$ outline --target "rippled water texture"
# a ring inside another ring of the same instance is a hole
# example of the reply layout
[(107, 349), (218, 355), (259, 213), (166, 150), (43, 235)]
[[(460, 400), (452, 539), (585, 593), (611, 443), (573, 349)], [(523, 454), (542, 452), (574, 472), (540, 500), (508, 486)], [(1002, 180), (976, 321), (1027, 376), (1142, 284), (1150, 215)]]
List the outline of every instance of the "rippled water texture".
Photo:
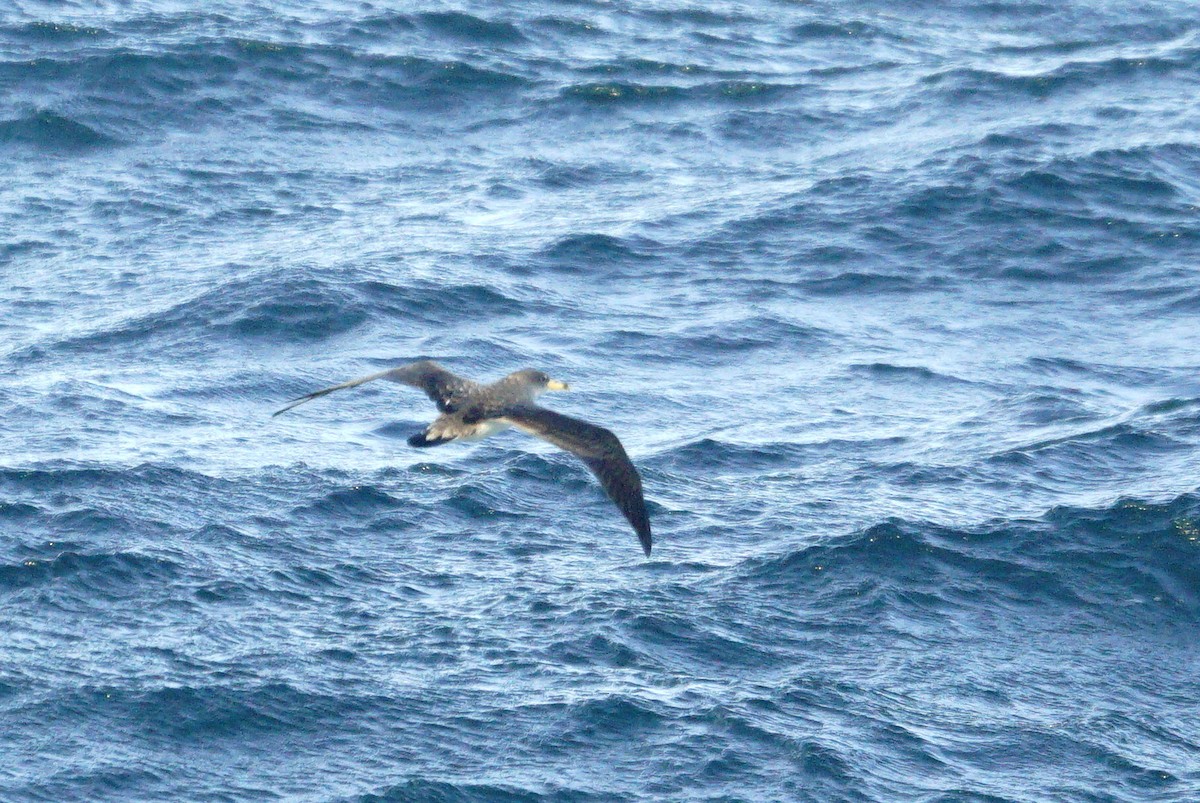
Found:
[[(1193, 3), (963, 2), (534, 2), (476, 7), (355, 2), (9, 2), (0, 10), (0, 552), (0, 801), (67, 801), (1179, 801), (1200, 800), (1200, 110), (1200, 21)], [(651, 560), (580, 462), (520, 433), (419, 451), (404, 442), (434, 411), (417, 390), (369, 384), (269, 418), (290, 397), (424, 355), (480, 380), (532, 365), (574, 386), (546, 404), (614, 429), (643, 473), (656, 541)]]

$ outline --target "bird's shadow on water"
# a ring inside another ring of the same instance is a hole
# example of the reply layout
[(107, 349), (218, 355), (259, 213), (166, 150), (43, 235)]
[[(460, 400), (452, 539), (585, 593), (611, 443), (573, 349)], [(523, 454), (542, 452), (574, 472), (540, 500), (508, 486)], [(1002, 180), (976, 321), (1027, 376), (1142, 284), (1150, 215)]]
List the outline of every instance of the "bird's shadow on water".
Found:
[(370, 431), (371, 435), (390, 440), (406, 440), (412, 435), (421, 431), (424, 427), (421, 423), (414, 421), (401, 420), (388, 423), (378, 427)]

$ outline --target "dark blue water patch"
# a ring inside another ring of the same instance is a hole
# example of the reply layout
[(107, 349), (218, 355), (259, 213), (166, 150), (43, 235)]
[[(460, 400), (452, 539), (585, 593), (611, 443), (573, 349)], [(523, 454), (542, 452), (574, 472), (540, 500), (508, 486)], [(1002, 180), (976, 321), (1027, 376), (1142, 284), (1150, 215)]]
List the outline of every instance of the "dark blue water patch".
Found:
[[(381, 110), (420, 116), (431, 110), (472, 115), (474, 107), (457, 106), (454, 101), (468, 95), (479, 101), (490, 101), (530, 85), (524, 77), (513, 71), (452, 58), (432, 59), (414, 55), (386, 55), (337, 45), (251, 39), (236, 37), (190, 39), (140, 47), (116, 47), (28, 61), (0, 62), (0, 85), (8, 83), (21, 90), (17, 98), (31, 100), (49, 93), (71, 92), (71, 112), (93, 127), (93, 120), (102, 121), (113, 139), (142, 141), (171, 128), (190, 129), (209, 122), (216, 124), (240, 114), (253, 132), (260, 130), (260, 123), (288, 125), (297, 113), (297, 99), (305, 103), (307, 127), (330, 126), (342, 128), (348, 122), (377, 126)], [(319, 113), (308, 98), (324, 97), (328, 107)], [(350, 112), (352, 120), (331, 111), (339, 108)], [(50, 125), (44, 139), (63, 127)], [(79, 131), (71, 141), (87, 141)]]
[(515, 498), (507, 491), (482, 483), (466, 482), (453, 491), (439, 509), (456, 514), (460, 521), (472, 527), (478, 526), (478, 522), (490, 521), (495, 522), (504, 521), (515, 522), (527, 518), (529, 514), (512, 509), (522, 501)]
[(615, 81), (574, 84), (564, 87), (560, 92), (560, 97), (565, 100), (603, 107), (622, 106), (642, 107), (683, 101), (687, 96), (686, 90), (682, 87), (670, 85), (652, 85)]
[(489, 67), (480, 67), (463, 60), (435, 60), (411, 56), (396, 57), (373, 55), (356, 57), (353, 70), (337, 83), (343, 98), (380, 109), (475, 114), (475, 106), (461, 107), (453, 105), (467, 97), (475, 101), (493, 104), (512, 101), (512, 94), (531, 87), (530, 82), (517, 72)]
[(748, 445), (730, 443), (710, 438), (704, 438), (674, 449), (657, 459), (665, 459), (669, 464), (682, 469), (692, 469), (697, 466), (714, 468), (743, 470), (749, 472), (786, 467), (799, 467), (809, 452), (803, 445), (785, 442), (770, 444)]
[(1042, 388), (999, 399), (991, 403), (984, 417), (1010, 416), (1020, 423), (1033, 426), (1044, 426), (1085, 423), (1100, 420), (1100, 410), (1085, 392), (1074, 389)]
[(353, 724), (356, 718), (373, 708), (369, 700), (349, 694), (334, 696), (298, 688), (290, 684), (276, 681), (244, 686), (210, 685), (173, 686), (143, 689), (114, 687), (81, 692), (80, 699), (63, 704), (88, 704), (88, 697), (100, 716), (125, 723), (120, 729), (136, 739), (178, 745), (207, 740), (227, 741), (249, 737), (257, 734), (283, 740), (290, 733), (311, 733), (334, 724), (340, 729), (356, 730), (366, 726)]
[(816, 20), (794, 25), (789, 30), (790, 35), (799, 41), (818, 43), (843, 40), (851, 40), (855, 42), (872, 42), (878, 40), (903, 41), (905, 37), (898, 30), (890, 30), (884, 26), (857, 19), (848, 19), (844, 20)]
[(1087, 453), (1089, 444), (1101, 444), (1106, 451), (1114, 452), (1114, 456), (1129, 458), (1134, 454), (1143, 456), (1144, 452), (1169, 451), (1190, 448), (1184, 444), (1163, 433), (1144, 429), (1128, 422), (1106, 426), (1085, 429), (1015, 447), (1014, 451), (1029, 453), (1055, 449), (1067, 449), (1067, 454), (1081, 459)]
[(275, 592), (286, 591), (304, 596), (314, 593), (327, 594), (331, 591), (346, 587), (335, 575), (322, 569), (308, 566), (293, 566), (285, 569), (274, 569), (267, 575)]
[[(145, 799), (157, 799), (170, 794), (166, 791), (169, 787), (167, 774), (146, 767), (132, 768), (122, 766), (116, 761), (98, 761), (86, 771), (60, 771), (34, 781), (22, 789), (22, 794), (11, 799), (46, 801), (55, 801), (73, 799), (105, 800), (128, 799), (130, 795)], [(5, 789), (0, 785), (0, 795)]]
[(692, 26), (710, 28), (748, 28), (762, 19), (750, 13), (745, 9), (734, 10), (730, 9), (715, 10), (698, 6), (687, 6), (678, 8), (649, 8), (641, 11), (638, 15), (657, 24), (673, 26)]
[(363, 301), (370, 306), (376, 315), (383, 314), (407, 320), (418, 320), (433, 323), (449, 323), (459, 321), (465, 317), (474, 320), (486, 320), (493, 317), (518, 315), (527, 311), (523, 302), (489, 286), (477, 284), (444, 284), (424, 283), (408, 285), (396, 285), (374, 280), (358, 284), (356, 288)]
[[(1098, 151), (1083, 157), (1030, 159), (1016, 156), (964, 158), (949, 166), (942, 182), (928, 183), (895, 197), (898, 187), (883, 185), (877, 191), (891, 196), (893, 214), (903, 217), (909, 228), (903, 243), (908, 243), (917, 229), (927, 241), (939, 242), (949, 255), (937, 257), (939, 262), (947, 259), (972, 273), (1006, 276), (1016, 280), (1035, 279), (1093, 283), (1118, 281), (1150, 263), (1148, 254), (1174, 254), (1189, 247), (1200, 235), (1187, 211), (1187, 199), (1192, 194), (1178, 177), (1179, 170), (1148, 154), (1122, 154)], [(985, 232), (990, 243), (988, 258), (961, 248), (954, 238), (967, 231)]]
[(146, 584), (166, 584), (178, 577), (182, 568), (178, 563), (159, 556), (151, 556), (133, 552), (101, 553), (83, 553), (68, 551), (49, 559), (27, 559), (17, 564), (0, 565), (0, 591), (12, 591), (37, 586), (42, 587), (65, 583), (78, 592), (107, 597), (124, 597), (144, 593)]
[(513, 22), (490, 20), (457, 11), (425, 12), (415, 16), (415, 21), (418, 26), (438, 35), (465, 41), (477, 46), (498, 45), (510, 45), (525, 42), (525, 37)]
[(736, 109), (723, 114), (712, 129), (726, 143), (741, 145), (751, 149), (779, 148), (797, 144), (798, 132), (813, 131), (829, 123), (827, 119), (818, 114), (807, 111), (803, 108), (773, 108), (761, 109)]
[(765, 350), (790, 349), (820, 350), (828, 347), (828, 334), (820, 329), (764, 316), (756, 316), (738, 321), (693, 326), (670, 334), (654, 334), (647, 331), (614, 330), (605, 338), (591, 347), (599, 352), (640, 354), (642, 360), (670, 363), (677, 361), (680, 353), (687, 353), (701, 365), (725, 365), (743, 360), (751, 353)]
[(588, 475), (573, 460), (563, 459), (557, 455), (552, 456), (531, 452), (520, 452), (504, 460), (504, 475), (520, 482), (530, 482), (546, 488), (562, 487), (564, 490), (575, 491), (589, 486)]
[(376, 487), (359, 485), (349, 488), (331, 491), (318, 500), (293, 509), (292, 516), (304, 516), (322, 520), (332, 517), (372, 516), (406, 507), (408, 503)]
[[(1049, 728), (1032, 723), (1005, 733), (985, 735), (989, 752), (979, 765), (985, 770), (996, 770), (1030, 763), (1029, 755), (1038, 755), (1038, 768), (1049, 762), (1056, 766), (1070, 764), (1088, 768), (1084, 778), (1061, 784), (1061, 792), (1079, 800), (1102, 800), (1107, 798), (1091, 794), (1086, 790), (1095, 782), (1086, 776), (1098, 771), (1109, 775), (1114, 781), (1109, 788), (1122, 790), (1128, 796), (1116, 799), (1133, 800), (1152, 799), (1176, 789), (1177, 779), (1172, 773), (1150, 768), (1132, 760), (1123, 752), (1123, 746), (1110, 747), (1097, 743), (1096, 732), (1089, 726), (1089, 734), (1082, 738), (1056, 728)], [(952, 750), (947, 755), (957, 759), (962, 751)]]
[(230, 604), (245, 605), (261, 599), (265, 593), (261, 584), (242, 582), (226, 579), (199, 583), (192, 591), (194, 597), (198, 602), (208, 605)]
[(899, 365), (882, 362), (852, 365), (847, 368), (852, 372), (863, 374), (880, 381), (913, 382), (920, 384), (961, 385), (981, 385), (982, 383), (966, 379), (918, 365)]
[[(1000, 184), (1011, 201), (1031, 207), (1056, 209), (1075, 213), (1111, 215), (1129, 212), (1141, 217), (1151, 214), (1186, 215), (1186, 208), (1167, 165), (1161, 163), (1156, 149), (1143, 149), (1139, 152), (1119, 151), (1098, 151), (1084, 157), (1058, 158), (1041, 163), (1038, 167), (1022, 171)], [(1171, 157), (1173, 161), (1180, 156), (1178, 148), (1171, 148)], [(1184, 159), (1194, 161), (1194, 154), (1185, 154)]]
[(575, 44), (579, 42), (592, 42), (610, 38), (613, 32), (606, 26), (598, 23), (593, 19), (578, 12), (576, 15), (556, 14), (530, 18), (525, 25), (526, 30), (546, 37)]
[[(1006, 184), (986, 208), (980, 206), (971, 215), (1026, 239), (1024, 247), (1016, 248), (998, 242), (997, 250), (1015, 261), (1034, 257), (1043, 264), (1007, 269), (1014, 276), (1035, 275), (1040, 270), (1053, 279), (1084, 283), (1112, 282), (1139, 275), (1137, 269), (1152, 265), (1164, 257), (1175, 260), (1200, 240), (1200, 231), (1193, 223), (1183, 196), (1176, 193), (1171, 183), (1132, 163), (1111, 170), (1081, 162), (1053, 166), (1071, 178), (1078, 203), (1061, 199), (1059, 205), (1027, 199)], [(1054, 237), (1043, 236), (1031, 227), (1039, 220), (1059, 233)]]
[(202, 294), (154, 312), (141, 314), (83, 335), (73, 335), (19, 351), (17, 355), (27, 361), (54, 355), (85, 355), (93, 359), (98, 352), (115, 351), (128, 355), (133, 348), (144, 353), (179, 353), (211, 348), (214, 335), (235, 341), (307, 342), (324, 340), (355, 329), (369, 318), (369, 307), (349, 288), (340, 288), (325, 279), (297, 277), (290, 273), (228, 279)]
[[(135, 537), (139, 543), (158, 543), (178, 536), (179, 526), (198, 529), (204, 520), (196, 515), (194, 500), (219, 496), (229, 504), (239, 491), (238, 484), (170, 466), (148, 463), (130, 467), (105, 466), (67, 461), (58, 461), (24, 469), (0, 469), (0, 493), (11, 503), (34, 504), (44, 512), (26, 525), (28, 532), (55, 542), (74, 538), (82, 533), (105, 545), (126, 546)], [(188, 504), (180, 506), (180, 500), (188, 500)]]
[(581, 65), (573, 71), (579, 75), (632, 79), (660, 78), (664, 76), (687, 79), (708, 80), (719, 77), (730, 78), (745, 77), (745, 73), (734, 71), (720, 71), (697, 63), (668, 60), (628, 57), (597, 63)]
[[(689, 767), (691, 778), (728, 790), (720, 799), (753, 800), (759, 797), (747, 791), (747, 779), (758, 778), (766, 795), (782, 799), (812, 801), (835, 799), (860, 802), (872, 799), (858, 791), (862, 785), (851, 751), (839, 739), (812, 735), (823, 727), (811, 714), (813, 707), (797, 715), (765, 697), (753, 696), (742, 705), (722, 704), (696, 708), (681, 718), (689, 735), (680, 741), (687, 751), (677, 748), (671, 760)], [(711, 736), (714, 732), (723, 734), (720, 751), (714, 750)], [(719, 783), (728, 777), (730, 784), (724, 787)], [(675, 794), (685, 793), (681, 790), (670, 790)]]
[(910, 461), (888, 462), (870, 461), (851, 475), (856, 480), (865, 484), (884, 478), (893, 486), (927, 490), (935, 487), (952, 488), (976, 481), (977, 477), (973, 470), (962, 466), (929, 464)]
[(18, 145), (29, 146), (42, 151), (65, 155), (83, 153), (120, 144), (120, 140), (109, 136), (94, 128), (50, 110), (37, 110), (18, 118), (0, 121), (0, 147)]
[(952, 68), (947, 70), (929, 75), (921, 80), (929, 86), (938, 88), (945, 94), (947, 102), (960, 103), (972, 103), (982, 105), (1002, 99), (1013, 99), (1023, 97), (1030, 100), (1044, 100), (1061, 88), (1070, 84), (1070, 80), (1064, 76), (1051, 73), (1023, 75), (1006, 73), (976, 68)]
[(1097, 425), (1102, 422), (1086, 422), (1082, 428), (1058, 427), (1050, 429), (1050, 436), (1031, 441), (988, 456), (985, 463), (997, 466), (1008, 466), (1019, 474), (1007, 477), (1013, 481), (1021, 474), (1034, 476), (1041, 482), (1056, 486), (1109, 487), (1117, 478), (1144, 470), (1148, 463), (1154, 464), (1171, 457), (1184, 458), (1193, 449), (1189, 428), (1194, 432), (1189, 418), (1174, 421), (1154, 421)]
[[(16, 90), (18, 101), (70, 92), (72, 115), (88, 121), (102, 120), (117, 133), (109, 136), (121, 139), (140, 138), (146, 131), (176, 125), (202, 110), (214, 90), (222, 89), (235, 79), (238, 71), (238, 63), (205, 47), (192, 46), (174, 50), (138, 50), (120, 47), (21, 61), (0, 62), (0, 85), (8, 84)], [(81, 141), (91, 148), (100, 143), (93, 141), (101, 135), (78, 131), (79, 121), (72, 124), (52, 121), (45, 126), (52, 133), (66, 131), (62, 136), (69, 143)]]
[(600, 82), (591, 82), (569, 85), (560, 91), (560, 98), (606, 109), (615, 108), (653, 109), (675, 104), (695, 105), (704, 103), (731, 104), (741, 107), (758, 104), (767, 105), (779, 102), (803, 90), (803, 85), (755, 80), (725, 80), (691, 85), (651, 84), (615, 80)]
[(123, 471), (106, 467), (83, 466), (64, 462), (51, 467), (0, 469), (0, 487), (10, 494), (28, 493), (37, 495), (30, 497), (40, 500), (68, 491), (90, 490), (96, 487), (105, 487), (121, 479)]
[(789, 665), (792, 656), (787, 648), (789, 639), (781, 638), (777, 643), (765, 643), (749, 636), (754, 626), (704, 616), (698, 611), (692, 611), (686, 616), (669, 613), (639, 613), (626, 617), (621, 629), (623, 640), (642, 655), (647, 655), (667, 666), (701, 666), (726, 670), (740, 668), (750, 671)]
[(1186, 290), (1176, 291), (1182, 293), (1181, 297), (1176, 298), (1160, 306), (1159, 311), (1180, 314), (1184, 314), (1190, 316), (1200, 311), (1200, 292), (1190, 292), (1190, 287)]
[(539, 255), (540, 259), (557, 270), (584, 275), (594, 275), (597, 270), (637, 264), (656, 259), (664, 250), (663, 244), (647, 237), (620, 237), (596, 233), (565, 236), (542, 250)]
[(855, 271), (849, 271), (830, 276), (807, 278), (797, 284), (812, 295), (838, 296), (847, 295), (874, 295), (884, 293), (892, 293), (901, 294), (930, 289), (932, 283), (907, 276)]
[(28, 503), (0, 501), (0, 520), (14, 523), (34, 520), (44, 515), (43, 509), (35, 505)]
[(343, 37), (360, 43), (375, 44), (417, 30), (417, 23), (411, 15), (395, 12), (384, 12), (377, 15), (340, 20), (334, 24), (337, 32)]
[(594, 632), (555, 642), (547, 646), (544, 651), (546, 658), (556, 664), (589, 668), (596, 666), (605, 666), (621, 668), (642, 664), (642, 654), (626, 645), (613, 634), (607, 634)]
[(513, 786), (460, 781), (453, 782), (417, 777), (389, 787), (379, 792), (341, 799), (341, 803), (406, 803), (419, 800), (434, 803), (533, 803), (618, 803), (626, 798), (615, 795), (568, 788), (555, 788), (558, 784), (547, 784), (553, 790), (542, 792), (521, 789)]
[(602, 744), (613, 739), (629, 738), (638, 735), (648, 735), (667, 724), (668, 718), (647, 703), (623, 695), (615, 694), (568, 705), (567, 714), (572, 721), (572, 735), (586, 743)]
[(148, 517), (139, 517), (135, 519), (92, 507), (82, 507), (68, 510), (50, 515), (45, 524), (46, 531), (52, 535), (78, 537), (99, 534), (120, 533), (127, 537), (135, 534), (149, 536), (163, 536), (171, 529), (169, 525)]
[[(49, 241), (37, 239), (22, 239), (8, 242), (0, 242), (0, 265), (8, 265), (20, 258), (28, 258), (40, 256), (50, 256), (58, 247), (56, 243)], [(47, 310), (52, 306), (45, 301), (29, 300), (18, 300), (11, 302), (16, 309), (38, 309)]]
[(1131, 365), (1123, 365), (1082, 361), (1071, 357), (1038, 357), (1030, 357), (1026, 363), (1031, 370), (1040, 375), (1072, 377), (1076, 380), (1099, 380), (1125, 386), (1133, 387), (1158, 383), (1166, 378), (1162, 369)]
[(63, 22), (33, 21), (27, 23), (0, 25), (0, 40), (23, 41), (45, 45), (76, 44), (80, 42), (94, 42), (110, 38), (113, 33), (100, 27)]
[(6, 516), (20, 527), (12, 529), (27, 543), (32, 539), (40, 539), (47, 545), (29, 553), (30, 559), (47, 559), (43, 552), (48, 550), (56, 555), (63, 550), (82, 549), (79, 544), (101, 544), (106, 545), (140, 543), (152, 543), (173, 533), (173, 527), (148, 515), (129, 515), (120, 510), (120, 501), (108, 506), (96, 492), (88, 496), (91, 504), (80, 504), (77, 496), (65, 495), (39, 495), (43, 499), (49, 499), (46, 507), (17, 503), (7, 503), (7, 511), (17, 511), (17, 516)]
[(1181, 398), (1177, 397), (1148, 403), (1142, 406), (1138, 412), (1142, 414), (1159, 416), (1193, 409), (1200, 406), (1200, 398)]
[(786, 592), (798, 586), (839, 599), (842, 589), (867, 578), (889, 592), (889, 609), (928, 610), (941, 616), (960, 615), (989, 597), (989, 607), (1000, 604), (1040, 611), (1039, 615), (1073, 615), (1123, 628), (1155, 625), (1170, 629), (1200, 614), (1200, 497), (1186, 494), (1171, 502), (1151, 504), (1127, 500), (1106, 508), (1059, 508), (1040, 519), (972, 529), (958, 529), (898, 520), (880, 524), (845, 537), (772, 558), (748, 560), (739, 571), (748, 582)]
[(629, 183), (644, 179), (648, 176), (644, 171), (622, 162), (607, 161), (603, 162), (558, 163), (540, 159), (528, 159), (527, 167), (535, 173), (534, 185), (551, 190), (570, 190), (601, 185), (610, 187), (618, 183)]
[[(1157, 81), (1181, 72), (1193, 71), (1200, 56), (1200, 49), (1192, 47), (1178, 47), (1168, 51), (1140, 57), (1120, 56), (1098, 59), (1084, 59), (1067, 62), (1049, 70), (1031, 73), (1015, 73), (977, 68), (953, 68), (925, 76), (923, 82), (947, 93), (947, 98), (954, 101), (981, 104), (1002, 99), (1015, 100), (1022, 98), (1042, 102), (1056, 95), (1101, 87), (1120, 82), (1128, 86), (1140, 80)], [(1079, 46), (1069, 41), (1057, 46), (1070, 50)], [(1043, 44), (1042, 48), (1055, 48), (1053, 44)]]
[(418, 422), (392, 422), (375, 428), (371, 431), (373, 435), (390, 440), (399, 441), (407, 441), (408, 438), (419, 432), (423, 431), (423, 424)]

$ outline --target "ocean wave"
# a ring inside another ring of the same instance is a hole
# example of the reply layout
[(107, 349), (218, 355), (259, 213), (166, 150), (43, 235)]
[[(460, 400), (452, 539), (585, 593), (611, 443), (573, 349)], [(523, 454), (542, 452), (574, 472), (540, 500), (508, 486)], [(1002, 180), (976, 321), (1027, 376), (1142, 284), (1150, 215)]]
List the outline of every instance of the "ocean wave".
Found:
[(922, 81), (947, 93), (951, 98), (980, 102), (986, 97), (1025, 96), (1039, 101), (1064, 93), (1094, 88), (1116, 81), (1157, 80), (1180, 71), (1193, 70), (1200, 61), (1200, 49), (1181, 47), (1169, 55), (1117, 56), (1092, 60), (1071, 60), (1049, 69), (1021, 72), (971, 67), (955, 67), (925, 76)]
[(598, 351), (634, 351), (642, 355), (642, 359), (666, 363), (677, 362), (679, 353), (686, 353), (703, 365), (723, 365), (745, 359), (748, 353), (763, 350), (788, 349), (820, 349), (828, 346), (829, 332), (768, 316), (756, 316), (738, 321), (691, 326), (671, 333), (655, 334), (640, 330), (616, 329), (591, 347)]
[(522, 26), (534, 26), (534, 21), (523, 19), (520, 24), (510, 20), (493, 19), (462, 11), (456, 10), (411, 13), (397, 12), (385, 12), (362, 17), (351, 16), (324, 24), (332, 38), (355, 41), (376, 48), (389, 41), (399, 44), (414, 44), (432, 37), (453, 44), (463, 43), (481, 47), (495, 48), (525, 44), (528, 40), (522, 30)]
[(645, 172), (621, 162), (558, 163), (540, 159), (529, 159), (528, 166), (536, 172), (535, 182), (540, 186), (554, 190), (573, 189), (601, 185), (610, 186), (616, 183), (627, 183), (646, 178)]
[(301, 341), (325, 338), (351, 330), (367, 319), (366, 307), (349, 293), (317, 279), (275, 279), (273, 288), (256, 279), (234, 280), (160, 311), (142, 315), (85, 335), (70, 337), (48, 345), (52, 351), (93, 354), (99, 350), (139, 345), (159, 349), (186, 347), (197, 342), (196, 331), (230, 336), (236, 339), (264, 337)]
[(779, 649), (779, 644), (766, 644), (752, 637), (750, 629), (740, 623), (725, 621), (719, 616), (705, 615), (698, 609), (685, 615), (664, 613), (640, 613), (632, 615), (623, 625), (622, 630), (627, 642), (641, 653), (669, 665), (700, 665), (708, 667), (734, 667), (757, 668), (786, 666), (791, 658)]
[(880, 26), (860, 20), (841, 20), (837, 21), (810, 21), (793, 26), (789, 31), (797, 40), (827, 43), (831, 40), (850, 39), (857, 41), (870, 41), (880, 39), (899, 39), (896, 34)]
[(106, 596), (136, 595), (143, 592), (143, 585), (148, 582), (167, 583), (178, 577), (182, 568), (180, 564), (160, 556), (152, 556), (136, 552), (90, 553), (65, 551), (49, 559), (28, 558), (16, 564), (0, 564), (0, 590), (13, 591), (30, 587), (64, 583), (73, 589)]
[(713, 468), (754, 470), (800, 465), (808, 452), (805, 446), (789, 442), (750, 445), (730, 443), (711, 438), (704, 438), (697, 441), (672, 449), (661, 457), (680, 468), (689, 468), (699, 465)]
[(34, 42), (40, 44), (74, 44), (81, 41), (92, 42), (110, 38), (114, 34), (102, 27), (58, 21), (34, 20), (29, 22), (13, 24), (0, 24), (0, 38)]
[(901, 294), (929, 290), (933, 284), (929, 281), (900, 275), (858, 271), (847, 271), (830, 276), (806, 278), (798, 283), (809, 293), (815, 295), (832, 296), (891, 293)]
[(160, 476), (169, 477), (175, 471), (147, 464), (128, 470), (116, 466), (83, 464), (67, 461), (61, 461), (52, 464), (27, 468), (0, 468), (0, 488), (10, 493), (32, 492), (39, 495), (47, 490), (59, 493), (66, 491), (78, 491), (121, 484), (122, 480), (143, 479), (153, 474), (152, 481)]
[(377, 487), (366, 485), (357, 485), (350, 488), (337, 489), (329, 492), (320, 498), (292, 510), (292, 516), (303, 516), (323, 520), (348, 516), (371, 516), (390, 512), (407, 507), (409, 503), (396, 497)]
[(427, 12), (415, 15), (417, 24), (437, 34), (465, 40), (477, 44), (511, 44), (524, 42), (525, 38), (513, 22), (490, 20), (459, 11), (447, 11), (445, 12)]
[(738, 572), (749, 584), (786, 591), (803, 584), (833, 598), (862, 597), (857, 585), (866, 580), (890, 598), (889, 608), (922, 609), (957, 615), (988, 597), (991, 605), (1032, 608), (1048, 604), (1046, 611), (1073, 610), (1094, 620), (1172, 622), (1178, 612), (1200, 613), (1200, 495), (1186, 494), (1168, 502), (1150, 503), (1127, 499), (1102, 508), (1058, 507), (1036, 520), (1006, 522), (964, 529), (900, 520), (886, 521), (842, 538), (832, 539), (770, 558), (746, 560)]
[(777, 102), (803, 89), (801, 85), (749, 79), (715, 81), (686, 86), (670, 84), (650, 84), (625, 81), (590, 82), (570, 85), (560, 90), (560, 98), (601, 106), (636, 107), (659, 106), (669, 103), (690, 103), (702, 102), (735, 104), (742, 107), (748, 104)]
[(52, 803), (74, 797), (85, 797), (92, 800), (115, 799), (127, 796), (133, 791), (152, 797), (165, 793), (165, 788), (169, 788), (169, 772), (155, 767), (148, 766), (143, 762), (136, 768), (127, 766), (117, 759), (91, 761), (88, 768), (75, 771), (59, 771), (29, 781), (28, 785), (22, 787), (21, 799)]
[(592, 274), (597, 266), (617, 266), (628, 263), (637, 263), (653, 259), (662, 249), (662, 244), (647, 237), (620, 237), (596, 233), (567, 235), (543, 249), (539, 256), (557, 268), (582, 275)]
[(95, 128), (49, 110), (37, 110), (25, 116), (7, 120), (0, 120), (0, 145), (25, 145), (53, 153), (81, 153), (122, 144), (119, 139), (105, 134)]
[(909, 381), (921, 383), (948, 385), (978, 385), (982, 383), (941, 372), (919, 365), (900, 365), (883, 362), (867, 363), (849, 365), (847, 370), (868, 375), (877, 380), (887, 380), (900, 382)]
[(347, 694), (332, 695), (303, 689), (289, 683), (277, 681), (243, 686), (223, 685), (199, 685), (138, 688), (119, 687), (96, 689), (92, 693), (108, 716), (125, 717), (147, 738), (188, 741), (208, 739), (236, 739), (255, 733), (280, 734), (290, 732), (312, 733), (324, 723), (371, 708), (370, 700)]
[(452, 322), (466, 313), (482, 319), (515, 314), (523, 310), (523, 301), (492, 288), (474, 284), (467, 285), (419, 283), (401, 285), (372, 280), (354, 283), (301, 275), (258, 274), (229, 279), (195, 296), (154, 311), (102, 325), (85, 334), (72, 334), (22, 348), (16, 354), (27, 361), (63, 354), (93, 355), (112, 349), (127, 354), (132, 347), (155, 352), (191, 350), (215, 337), (233, 341), (311, 342), (323, 340), (354, 331), (370, 320), (392, 319), (409, 328), (425, 323)]
[(611, 803), (617, 799), (608, 794), (600, 794), (569, 788), (548, 792), (540, 792), (509, 785), (459, 781), (454, 782), (422, 777), (416, 777), (375, 792), (342, 799), (342, 803), (405, 803), (416, 800), (432, 803), (535, 803)]
[(376, 280), (371, 280), (354, 285), (359, 294), (370, 305), (375, 315), (386, 315), (409, 320), (413, 319), (429, 322), (450, 322), (464, 316), (474, 320), (486, 320), (493, 317), (515, 315), (525, 311), (524, 300), (500, 291), (497, 287), (478, 284), (430, 283), (393, 284)]
[[(167, 130), (225, 123), (231, 116), (242, 115), (255, 126), (262, 123), (345, 129), (357, 125), (378, 126), (380, 109), (404, 115), (452, 111), (449, 100), (470, 95), (478, 101), (497, 100), (533, 85), (519, 70), (462, 59), (409, 54), (393, 55), (331, 43), (305, 43), (251, 38), (206, 36), (134, 47), (117, 44), (35, 58), (0, 61), (0, 81), (23, 87), (19, 99), (68, 94), (70, 116), (49, 110), (0, 123), (0, 143), (15, 142), (58, 151), (80, 151), (135, 141), (142, 142)], [(466, 15), (432, 15), (431, 20), (446, 16), (446, 24), (430, 23), (444, 31), (453, 30), (452, 19), (472, 19)], [(337, 99), (320, 110), (308, 100), (316, 96)]]

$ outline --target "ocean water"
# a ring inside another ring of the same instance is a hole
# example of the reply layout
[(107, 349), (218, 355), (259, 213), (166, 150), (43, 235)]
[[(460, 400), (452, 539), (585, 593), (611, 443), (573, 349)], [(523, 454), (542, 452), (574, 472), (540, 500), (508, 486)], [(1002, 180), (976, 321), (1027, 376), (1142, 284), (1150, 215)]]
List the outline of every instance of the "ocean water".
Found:
[[(0, 718), (0, 801), (1200, 801), (1200, 19), (1192, 2), (738, 2), (551, 0), (482, 5), (284, 0), (10, 0), (0, 5)], [(569, 455), (514, 431), (474, 444), (414, 451), (404, 441), (434, 414), (419, 391), (377, 382), (272, 417), (293, 396), (421, 357), (482, 381), (531, 365), (573, 384), (543, 403), (615, 430), (643, 474), (656, 542), (650, 559), (584, 467)]]

